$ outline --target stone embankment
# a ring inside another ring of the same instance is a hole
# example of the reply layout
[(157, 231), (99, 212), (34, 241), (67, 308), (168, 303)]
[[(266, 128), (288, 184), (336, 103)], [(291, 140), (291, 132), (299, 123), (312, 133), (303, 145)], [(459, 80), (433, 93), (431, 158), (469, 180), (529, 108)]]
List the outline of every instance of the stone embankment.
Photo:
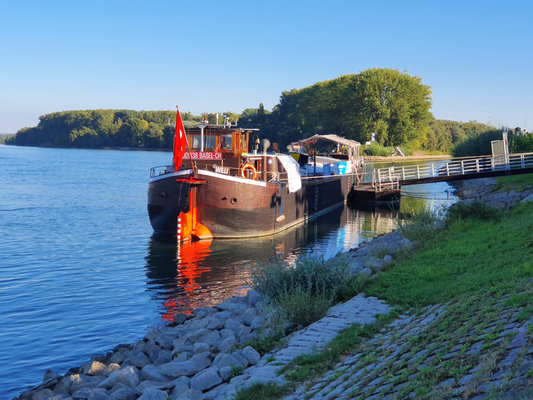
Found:
[[(256, 291), (251, 290), (244, 296), (231, 298), (215, 307), (196, 308), (191, 315), (178, 314), (173, 324), (157, 329), (150, 329), (145, 338), (132, 345), (120, 345), (107, 355), (94, 357), (86, 364), (78, 368), (73, 368), (63, 376), (48, 370), (41, 385), (18, 396), (19, 400), (58, 400), (62, 399), (87, 400), (130, 400), (224, 399), (233, 397), (239, 389), (257, 382), (276, 382), (283, 385), (285, 378), (277, 376), (276, 371), (280, 365), (287, 363), (300, 354), (312, 352), (323, 347), (343, 329), (355, 323), (372, 323), (376, 314), (387, 314), (391, 309), (380, 300), (360, 294), (349, 301), (332, 307), (323, 319), (305, 328), (289, 334), (280, 348), (262, 357), (253, 347), (246, 345), (247, 341), (267, 338), (282, 329), (288, 331), (295, 328), (290, 326), (276, 327), (270, 314), (270, 308)], [(410, 247), (413, 243), (395, 233), (380, 236), (341, 256), (347, 258), (351, 272), (369, 275), (383, 267), (400, 247)], [(271, 359), (277, 360), (272, 366)]]
[(497, 182), (495, 178), (483, 178), (452, 182), (451, 184), (455, 189), (455, 194), (464, 201), (480, 201), (491, 206), (502, 209), (508, 209), (514, 207), (518, 202), (533, 201), (533, 188), (524, 187), (522, 191), (502, 191), (494, 190)]

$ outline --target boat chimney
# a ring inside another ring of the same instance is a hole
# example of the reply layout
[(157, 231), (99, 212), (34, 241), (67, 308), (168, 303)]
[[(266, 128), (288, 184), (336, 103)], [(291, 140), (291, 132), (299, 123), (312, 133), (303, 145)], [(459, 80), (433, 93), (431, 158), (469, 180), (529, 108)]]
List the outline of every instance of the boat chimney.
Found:
[(270, 146), (270, 141), (267, 139), (262, 139), (261, 142), (262, 150), (262, 154), (267, 154), (267, 151)]

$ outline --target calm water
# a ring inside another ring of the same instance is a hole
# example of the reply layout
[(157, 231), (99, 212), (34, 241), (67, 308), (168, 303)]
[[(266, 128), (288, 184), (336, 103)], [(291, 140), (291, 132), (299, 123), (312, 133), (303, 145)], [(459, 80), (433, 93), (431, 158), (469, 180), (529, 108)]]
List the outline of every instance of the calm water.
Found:
[[(255, 240), (201, 242), (179, 246), (172, 240), (165, 240), (153, 235), (146, 211), (146, 193), (150, 167), (171, 163), (170, 153), (130, 151), (53, 149), (0, 146), (0, 399), (10, 399), (31, 386), (40, 383), (47, 368), (62, 373), (87, 361), (91, 356), (108, 351), (121, 342), (131, 343), (143, 337), (149, 327), (163, 324), (178, 312), (187, 312), (192, 307), (215, 304), (246, 289), (246, 265), (257, 260), (263, 260), (277, 254), (287, 260), (302, 254), (332, 256), (378, 234), (394, 229), (390, 211), (364, 211), (341, 207), (315, 221), (294, 228), (277, 236)], [(446, 203), (446, 183), (405, 188), (412, 197), (403, 197), (402, 202), (416, 207), (436, 197)]]

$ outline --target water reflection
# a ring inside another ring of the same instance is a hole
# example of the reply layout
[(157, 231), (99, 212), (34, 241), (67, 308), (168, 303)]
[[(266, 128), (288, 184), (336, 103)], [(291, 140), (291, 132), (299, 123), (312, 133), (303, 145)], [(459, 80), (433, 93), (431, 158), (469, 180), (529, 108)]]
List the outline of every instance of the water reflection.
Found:
[(203, 306), (213, 306), (234, 295), (244, 294), (248, 287), (248, 276), (247, 265), (258, 261), (263, 262), (276, 256), (291, 262), (301, 255), (332, 257), (340, 251), (346, 251), (376, 235), (389, 232), (395, 228), (393, 215), (395, 210), (385, 207), (374, 207), (362, 209), (341, 206), (324, 215), (274, 236), (242, 240), (224, 240), (204, 241), (184, 243), (178, 246), (175, 239), (154, 234), (151, 238), (146, 259), (146, 274), (152, 298), (159, 303), (162, 322), (171, 321), (176, 314), (190, 312), (192, 308)]

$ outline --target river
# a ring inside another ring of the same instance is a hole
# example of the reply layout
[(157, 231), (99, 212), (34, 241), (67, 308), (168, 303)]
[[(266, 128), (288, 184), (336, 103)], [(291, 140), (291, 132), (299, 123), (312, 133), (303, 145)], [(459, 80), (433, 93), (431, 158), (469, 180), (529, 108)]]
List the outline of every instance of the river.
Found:
[[(342, 206), (325, 215), (272, 237), (233, 241), (199, 242), (177, 246), (173, 239), (165, 240), (153, 234), (146, 211), (146, 195), (150, 167), (172, 163), (169, 152), (61, 149), (0, 146), (0, 344), (0, 399), (9, 399), (41, 382), (47, 368), (61, 373), (87, 362), (91, 356), (108, 351), (120, 343), (130, 343), (143, 338), (149, 327), (163, 324), (179, 312), (187, 312), (193, 307), (216, 304), (235, 294), (244, 293), (247, 287), (247, 265), (277, 257), (289, 260), (303, 254), (328, 258), (376, 235), (391, 231), (395, 227), (391, 210), (363, 210)], [(448, 203), (447, 183), (405, 187), (402, 207), (417, 208), (422, 205)]]

